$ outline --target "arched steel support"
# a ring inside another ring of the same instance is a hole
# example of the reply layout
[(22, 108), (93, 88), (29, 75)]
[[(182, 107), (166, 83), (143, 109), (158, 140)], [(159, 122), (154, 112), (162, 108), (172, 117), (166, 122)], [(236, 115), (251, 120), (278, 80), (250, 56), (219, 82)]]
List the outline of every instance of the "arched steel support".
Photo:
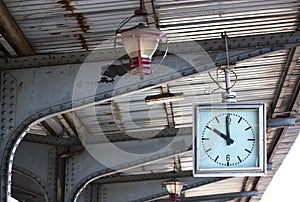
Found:
[[(30, 171), (19, 166), (14, 165), (13, 168), (12, 173), (15, 174), (17, 173), (26, 177), (33, 181), (40, 189), (43, 194), (43, 198), (46, 202), (50, 202), (54, 200), (53, 199), (50, 190), (54, 188), (50, 187), (48, 187), (48, 184), (43, 180), (45, 179), (40, 178), (37, 174)], [(24, 188), (24, 186), (21, 187)]]
[[(226, 64), (224, 49), (220, 51), (220, 48), (215, 48), (221, 41), (208, 40), (203, 42), (204, 51), (212, 51), (209, 54), (211, 61), (204, 61), (197, 51), (200, 48), (194, 43), (175, 44), (169, 51), (174, 55), (169, 55), (162, 65), (172, 67), (173, 73), (161, 74), (159, 73), (141, 81), (134, 79), (130, 80), (122, 86), (117, 86), (112, 83), (101, 82), (101, 78), (99, 78), (99, 72), (103, 72), (111, 76), (105, 69), (114, 63), (106, 58), (111, 58), (111, 50), (102, 52), (101, 56), (95, 59), (101, 61), (94, 66), (96, 62), (88, 61), (86, 64), (89, 71), (84, 72), (98, 72), (95, 76), (90, 77), (90, 82), (85, 83), (82, 78), (78, 78), (78, 74), (82, 66), (76, 62), (70, 62), (74, 64), (68, 66), (69, 60), (63, 61), (56, 59), (58, 66), (38, 68), (45, 65), (51, 58), (46, 58), (44, 62), (35, 61), (35, 56), (26, 58), (19, 64), (20, 60), (16, 58), (15, 62), (9, 58), (3, 63), (1, 63), (1, 81), (0, 85), (1, 101), (1, 130), (0, 134), (1, 142), (0, 146), (1, 164), (1, 200), (6, 201), (8, 195), (10, 195), (10, 189), (12, 165), (15, 153), (18, 146), (25, 135), (28, 128), (37, 121), (39, 121), (57, 113), (78, 108), (90, 103), (99, 102), (111, 99), (112, 97), (126, 94), (139, 90), (144, 90), (166, 82), (197, 73), (210, 70), (216, 66), (221, 66)], [(259, 36), (250, 43), (243, 41), (243, 37), (236, 38), (239, 42), (237, 47), (231, 46), (233, 50), (230, 56), (231, 63), (235, 63), (242, 60), (257, 56), (284, 48), (286, 44), (291, 46), (299, 43), (299, 32), (286, 34)], [(122, 76), (117, 73), (113, 75), (115, 83), (118, 83)], [(87, 89), (96, 87), (96, 91), (91, 95), (85, 93)], [(80, 94), (82, 93), (82, 97), (74, 97), (74, 91)], [(267, 45), (261, 36), (267, 38)], [(20, 69), (20, 65), (26, 67), (26, 69)], [(215, 49), (220, 52), (213, 52)], [(33, 58), (32, 63), (29, 58)]]

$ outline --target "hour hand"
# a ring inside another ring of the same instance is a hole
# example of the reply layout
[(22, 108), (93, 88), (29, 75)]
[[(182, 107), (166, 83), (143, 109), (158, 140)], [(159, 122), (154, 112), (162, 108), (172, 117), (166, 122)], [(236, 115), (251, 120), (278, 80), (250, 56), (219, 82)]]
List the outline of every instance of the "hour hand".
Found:
[(213, 129), (214, 134), (215, 133), (224, 139), (231, 144), (235, 141), (233, 140), (229, 137), (229, 138), (224, 134), (218, 130), (217, 129)]

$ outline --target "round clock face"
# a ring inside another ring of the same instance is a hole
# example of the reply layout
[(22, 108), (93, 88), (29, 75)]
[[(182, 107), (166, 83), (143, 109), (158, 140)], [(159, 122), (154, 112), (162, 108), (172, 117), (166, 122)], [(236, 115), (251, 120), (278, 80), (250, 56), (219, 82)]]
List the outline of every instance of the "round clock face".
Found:
[(258, 120), (256, 110), (246, 110), (242, 111), (236, 110), (220, 110), (213, 113), (204, 111), (202, 114), (200, 131), (199, 132), (200, 136), (198, 148), (200, 149), (200, 164), (201, 168), (233, 168), (254, 167), (258, 166)]

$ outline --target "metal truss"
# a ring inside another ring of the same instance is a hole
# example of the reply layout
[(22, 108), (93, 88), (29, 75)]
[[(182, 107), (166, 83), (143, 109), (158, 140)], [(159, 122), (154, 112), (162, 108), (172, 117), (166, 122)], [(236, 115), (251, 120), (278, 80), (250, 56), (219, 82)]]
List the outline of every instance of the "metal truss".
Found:
[[(118, 182), (114, 179), (111, 181), (101, 180), (97, 180), (87, 186), (91, 187), (95, 187), (101, 185), (105, 190), (106, 200), (102, 201), (116, 201), (114, 202), (123, 201), (129, 201), (133, 202), (153, 200), (160, 197), (167, 196), (168, 194), (167, 190), (161, 186), (163, 182), (173, 177), (179, 177), (185, 181), (189, 185), (183, 190), (186, 190), (205, 185), (212, 183), (222, 181), (228, 178), (217, 178), (219, 177), (211, 178), (194, 178), (191, 172), (182, 172), (177, 174), (171, 173), (160, 173), (150, 174), (146, 177), (142, 175), (115, 177), (123, 182)], [(86, 194), (84, 190), (78, 201), (82, 201), (80, 199), (85, 198)], [(140, 180), (144, 178), (147, 178), (147, 180)], [(89, 191), (90, 187), (86, 190)], [(112, 177), (110, 178), (116, 178)], [(151, 187), (151, 189), (148, 188)]]
[[(115, 85), (127, 71), (112, 70), (112, 68), (123, 67), (114, 59), (112, 50), (102, 50), (95, 55), (88, 53), (62, 54), (42, 56), (31, 56), (19, 58), (6, 58), (0, 60), (1, 76), (1, 129), (0, 135), (1, 141), (0, 147), (1, 159), (1, 200), (5, 201), (10, 191), (11, 171), (15, 153), (28, 128), (38, 120), (42, 120), (61, 112), (69, 111), (97, 102), (104, 102), (114, 97), (154, 87), (164, 83), (201, 72), (208, 71), (218, 66), (222, 66), (227, 63), (223, 38), (196, 42), (170, 44), (170, 54), (164, 61), (162, 65), (172, 67), (173, 73), (165, 74), (161, 72), (141, 80), (132, 79), (122, 86)], [(230, 62), (234, 63), (274, 51), (299, 45), (299, 31), (291, 33), (286, 33), (229, 38)], [(117, 171), (101, 167), (95, 167), (88, 170), (82, 170), (79, 176), (66, 176), (73, 182), (67, 185), (66, 196), (68, 200), (78, 194), (81, 189), (93, 179), (105, 176)], [(119, 170), (127, 169), (165, 157), (174, 155), (183, 152), (181, 149), (129, 163), (118, 167)], [(79, 85), (82, 80), (78, 81), (78, 75), (84, 61), (87, 66), (92, 77), (88, 78), (90, 82)], [(75, 163), (83, 166), (84, 162), (75, 156), (68, 161), (68, 166), (72, 169)], [(104, 76), (111, 78), (115, 82), (105, 82), (99, 78), (99, 72), (103, 71)], [(210, 56), (211, 60), (207, 61), (200, 55), (201, 51)], [(82, 92), (82, 97), (74, 97), (74, 91)], [(92, 93), (85, 93), (85, 89), (97, 89)], [(49, 176), (39, 176), (44, 180)], [(37, 169), (36, 165), (28, 170)], [(98, 170), (98, 172), (91, 172), (93, 169)], [(88, 54), (90, 61), (86, 60)], [(95, 61), (99, 61), (95, 67)], [(77, 172), (79, 168), (73, 168)]]
[[(254, 49), (273, 48), (271, 51), (274, 51), (276, 47), (281, 49), (284, 48), (290, 48), (300, 43), (300, 31), (293, 32), (269, 34), (247, 36), (237, 37), (233, 37), (228, 39), (229, 49), (230, 51)], [(37, 55), (25, 57), (11, 58), (0, 59), (0, 69), (5, 70), (27, 68), (55, 66), (75, 64), (82, 64), (91, 52), (79, 52), (75, 53), (50, 54), (44, 55)], [(205, 51), (210, 53), (213, 52), (224, 52), (225, 46), (224, 40), (220, 37), (219, 39), (214, 39), (199, 41), (194, 41)], [(114, 50), (102, 50), (96, 53), (99, 55), (94, 57), (94, 61), (100, 61), (115, 60), (115, 55)], [(169, 45), (170, 52), (178, 53), (178, 50), (188, 52), (192, 51), (186, 42), (184, 43), (177, 43)], [(118, 50), (118, 54), (124, 55), (124, 51)]]
[[(235, 199), (239, 199), (244, 197), (248, 197), (255, 196), (258, 194), (258, 191), (254, 190), (255, 191), (239, 192), (227, 193), (223, 194), (219, 194), (203, 196), (193, 197), (189, 197), (181, 199), (181, 201), (186, 202), (192, 201), (203, 202), (220, 202), (229, 201)], [(171, 201), (168, 199), (160, 199), (159, 202), (166, 202)]]

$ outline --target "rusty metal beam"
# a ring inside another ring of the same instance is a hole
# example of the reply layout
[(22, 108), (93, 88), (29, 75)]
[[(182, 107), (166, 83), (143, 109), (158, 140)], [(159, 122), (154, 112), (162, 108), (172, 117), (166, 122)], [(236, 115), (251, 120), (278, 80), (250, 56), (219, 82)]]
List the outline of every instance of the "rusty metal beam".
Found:
[(35, 54), (33, 50), (26, 39), (25, 38), (22, 32), (19, 28), (7, 9), (4, 4), (2, 0), (0, 0), (0, 23), (3, 27), (13, 43), (14, 43), (14, 45), (18, 50), (19, 54), (23, 56), (31, 55)]

